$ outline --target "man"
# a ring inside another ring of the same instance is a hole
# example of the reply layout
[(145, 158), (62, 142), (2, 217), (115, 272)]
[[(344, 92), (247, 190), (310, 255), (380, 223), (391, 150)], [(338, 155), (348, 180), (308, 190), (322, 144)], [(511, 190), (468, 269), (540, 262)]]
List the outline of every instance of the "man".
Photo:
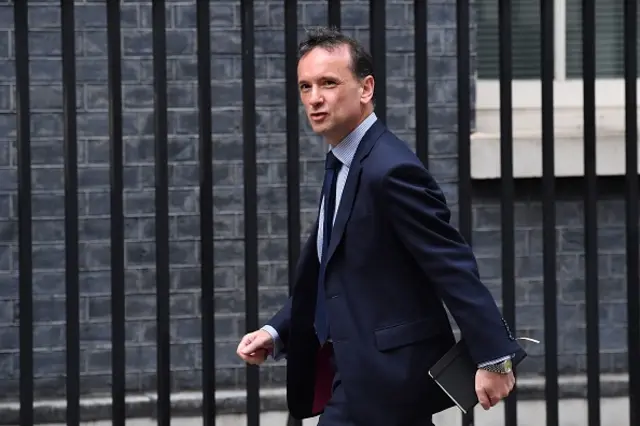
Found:
[(481, 405), (487, 410), (509, 394), (515, 383), (509, 360), (521, 351), (486, 287), (479, 280), (475, 257), (459, 233), (449, 224), (450, 214), (438, 185), (412, 151), (375, 118), (373, 100), (375, 83), (370, 55), (355, 41), (331, 29), (320, 29), (311, 33), (299, 47), (298, 80), (300, 95), (313, 130), (324, 137), (331, 148), (326, 160), (325, 181), (316, 226), (301, 253), (292, 298), (262, 329), (243, 336), (236, 353), (249, 364), (261, 364), (270, 352), (276, 359), (287, 358), (287, 394), (289, 410), (294, 417), (307, 418), (321, 413), (320, 426), (413, 426), (429, 424), (433, 414), (453, 406), (451, 401), (428, 376), (428, 369), (456, 342), (444, 308), (445, 304), (456, 321), (477, 365), (476, 388)]

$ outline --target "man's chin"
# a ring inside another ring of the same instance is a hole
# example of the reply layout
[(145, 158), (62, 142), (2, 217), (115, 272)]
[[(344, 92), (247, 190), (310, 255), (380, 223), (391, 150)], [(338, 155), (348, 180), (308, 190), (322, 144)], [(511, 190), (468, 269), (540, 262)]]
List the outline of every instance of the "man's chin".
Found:
[(311, 123), (311, 127), (314, 132), (315, 133), (322, 136), (322, 135), (326, 134), (330, 127), (328, 124), (324, 123)]

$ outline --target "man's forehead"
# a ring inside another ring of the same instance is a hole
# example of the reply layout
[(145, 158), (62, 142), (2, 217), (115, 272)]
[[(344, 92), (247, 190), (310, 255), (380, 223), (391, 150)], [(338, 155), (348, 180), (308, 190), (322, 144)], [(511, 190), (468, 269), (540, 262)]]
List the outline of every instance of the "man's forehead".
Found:
[(335, 72), (339, 72), (342, 70), (348, 71), (350, 67), (350, 62), (351, 60), (349, 47), (346, 45), (331, 47), (332, 48), (316, 47), (310, 51), (301, 58), (298, 69), (299, 73), (314, 73), (320, 70), (330, 70)]

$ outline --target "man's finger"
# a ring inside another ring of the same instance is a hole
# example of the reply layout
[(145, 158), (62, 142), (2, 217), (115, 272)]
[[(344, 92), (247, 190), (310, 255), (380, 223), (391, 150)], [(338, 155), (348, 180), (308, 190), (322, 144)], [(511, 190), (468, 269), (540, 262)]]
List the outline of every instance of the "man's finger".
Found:
[(238, 345), (237, 350), (239, 353), (250, 341), (251, 340), (247, 337), (249, 336), (246, 336), (242, 338)]
[(239, 354), (242, 359), (247, 362), (252, 362), (259, 358), (259, 353), (254, 353), (246, 354), (241, 352), (240, 354)]
[(500, 395), (500, 399), (504, 399), (508, 397), (511, 391), (511, 387), (509, 384), (505, 384), (505, 385)]
[(492, 407), (491, 406), (491, 402), (489, 396), (485, 390), (484, 388), (476, 388), (476, 392), (480, 405), (486, 410), (487, 410)]
[(263, 347), (264, 343), (260, 339), (254, 338), (254, 339), (248, 342), (244, 348), (242, 348), (242, 352), (245, 354), (252, 354), (260, 349), (264, 349)]
[(487, 392), (488, 397), (489, 401), (491, 407), (495, 406), (501, 399), (501, 397), (499, 393), (494, 391), (490, 391), (492, 392)]
[(238, 353), (243, 352), (244, 354), (244, 350), (249, 343), (250, 345), (251, 339), (247, 336), (245, 336), (240, 342), (238, 345), (237, 350)]

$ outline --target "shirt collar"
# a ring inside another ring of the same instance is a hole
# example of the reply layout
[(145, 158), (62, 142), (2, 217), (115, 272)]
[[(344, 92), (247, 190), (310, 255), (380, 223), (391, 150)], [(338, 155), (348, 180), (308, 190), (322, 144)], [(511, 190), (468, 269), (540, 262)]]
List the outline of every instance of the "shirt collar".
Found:
[(356, 152), (358, 146), (365, 134), (369, 129), (377, 120), (375, 113), (372, 113), (363, 121), (337, 145), (331, 148), (331, 150), (338, 160), (345, 166), (350, 167)]

